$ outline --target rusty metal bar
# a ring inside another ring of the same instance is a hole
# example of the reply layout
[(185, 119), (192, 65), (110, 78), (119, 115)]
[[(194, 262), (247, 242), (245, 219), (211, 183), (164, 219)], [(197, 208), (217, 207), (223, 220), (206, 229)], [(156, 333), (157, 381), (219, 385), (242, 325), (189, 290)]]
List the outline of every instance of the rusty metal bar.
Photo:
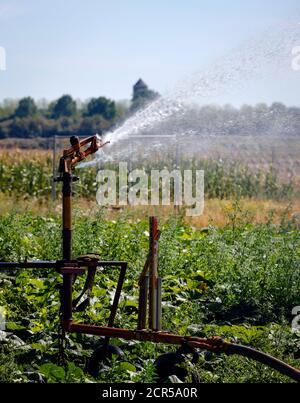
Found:
[(124, 263), (121, 267), (120, 274), (117, 287), (116, 290), (113, 303), (111, 309), (111, 311), (109, 319), (108, 326), (111, 327), (114, 325), (114, 321), (115, 319), (122, 290), (126, 274), (127, 267), (127, 263)]
[(157, 279), (157, 304), (156, 323), (156, 330), (160, 331), (162, 328), (162, 280), (159, 276)]
[(99, 336), (106, 336), (116, 338), (122, 338), (126, 340), (131, 340), (150, 341), (158, 343), (176, 344), (180, 344), (186, 339), (182, 336), (165, 333), (156, 332), (148, 331), (141, 331), (125, 329), (108, 327), (104, 327), (89, 325), (71, 323), (69, 329), (70, 333), (74, 332), (83, 333)]
[[(151, 260), (151, 256), (150, 252), (149, 252), (144, 266), (141, 274), (139, 278), (139, 283), (140, 285), (143, 279), (148, 273)], [(156, 238), (158, 242), (161, 234), (159, 229), (155, 235), (155, 240)]]
[(127, 340), (148, 341), (158, 343), (181, 345), (185, 342), (192, 347), (217, 353), (224, 353), (228, 355), (240, 355), (254, 360), (264, 364), (272, 368), (298, 382), (300, 382), (300, 371), (277, 359), (266, 354), (246, 346), (225, 342), (221, 339), (215, 338), (206, 339), (194, 337), (187, 337), (160, 332), (142, 331), (136, 331), (124, 329), (110, 328), (86, 325), (71, 323), (69, 327), (69, 331), (72, 332), (111, 337), (120, 338)]
[(146, 329), (147, 323), (147, 310), (148, 300), (149, 280), (149, 276), (146, 276), (139, 280), (141, 281), (140, 282), (139, 302), (138, 311), (138, 330), (141, 330)]
[(158, 273), (157, 269), (158, 263), (158, 241), (156, 236), (158, 232), (158, 221), (156, 217), (150, 217), (150, 254), (149, 277), (149, 328), (152, 330), (156, 330), (157, 325), (156, 321), (157, 315), (157, 281)]
[(73, 274), (65, 274), (67, 273), (63, 274), (63, 283), (61, 299), (62, 307), (62, 326), (65, 331), (69, 331), (69, 326), (72, 320), (72, 294), (73, 278)]
[(67, 168), (65, 166), (65, 172), (63, 172), (63, 186), (62, 190), (63, 198), (63, 213), (62, 211), (63, 229), (62, 235), (63, 241), (63, 259), (69, 262), (72, 258), (72, 217), (71, 208), (72, 186), (72, 177), (71, 173), (67, 172)]
[(56, 135), (54, 135), (53, 138), (53, 154), (52, 169), (53, 173), (52, 184), (52, 201), (55, 201), (56, 199), (56, 185), (55, 181), (56, 171)]
[(149, 270), (150, 262), (151, 258), (150, 253), (148, 255), (145, 263), (141, 274), (139, 278), (139, 285), (141, 285), (145, 276), (147, 276)]

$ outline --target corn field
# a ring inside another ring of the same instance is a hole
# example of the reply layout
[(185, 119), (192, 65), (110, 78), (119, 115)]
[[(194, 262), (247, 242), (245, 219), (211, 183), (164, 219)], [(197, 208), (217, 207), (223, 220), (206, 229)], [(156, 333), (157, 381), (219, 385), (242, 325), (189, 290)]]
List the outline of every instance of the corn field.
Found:
[[(285, 200), (300, 194), (296, 180), (292, 176), (284, 180), (279, 177), (277, 170), (270, 165), (267, 170), (260, 168), (254, 169), (237, 161), (205, 159), (201, 161), (181, 160), (181, 169), (196, 169), (204, 171), (205, 179), (205, 195), (207, 199), (217, 198), (222, 199), (227, 199), (239, 197), (246, 198)], [(50, 197), (53, 179), (53, 164), (51, 154), (45, 151), (37, 151), (31, 152), (27, 151), (20, 153), (15, 153), (11, 156), (0, 152), (0, 189), (2, 193), (20, 198), (36, 197)], [(87, 168), (78, 170), (81, 181), (74, 186), (75, 196), (94, 198), (97, 190), (96, 174), (96, 168)], [(167, 169), (171, 171), (174, 167), (171, 162), (168, 167), (163, 161), (156, 163), (155, 169)], [(140, 165), (136, 165), (135, 168), (142, 168), (148, 173), (154, 168), (147, 162)], [(102, 169), (112, 169), (118, 172), (118, 165), (106, 163)]]

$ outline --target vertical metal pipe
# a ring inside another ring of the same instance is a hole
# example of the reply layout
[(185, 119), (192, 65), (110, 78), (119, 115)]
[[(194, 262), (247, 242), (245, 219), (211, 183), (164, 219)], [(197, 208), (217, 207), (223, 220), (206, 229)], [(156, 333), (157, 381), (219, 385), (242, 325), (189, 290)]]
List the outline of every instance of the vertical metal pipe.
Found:
[(149, 328), (152, 330), (156, 330), (157, 306), (157, 281), (158, 273), (157, 269), (158, 263), (158, 221), (156, 217), (150, 217), (150, 255), (149, 278)]
[(71, 212), (72, 182), (72, 177), (70, 173), (65, 170), (63, 174), (63, 187), (62, 191), (63, 197), (63, 231), (62, 235), (63, 241), (63, 259), (69, 261), (72, 259), (72, 216)]
[[(71, 261), (72, 249), (72, 231), (71, 208), (72, 178), (71, 174), (67, 171), (66, 161), (61, 160), (61, 165), (63, 162), (63, 175), (62, 198), (62, 207), (63, 209), (62, 214), (63, 226), (62, 235), (62, 239), (63, 259), (67, 261)], [(73, 275), (65, 273), (63, 274), (62, 303), (62, 328), (66, 331), (68, 331), (68, 326), (72, 319), (72, 295)]]
[(140, 284), (139, 302), (138, 313), (138, 330), (141, 330), (146, 329), (147, 323), (147, 310), (149, 282), (149, 276), (146, 276), (141, 279)]
[(56, 189), (55, 184), (56, 166), (56, 135), (54, 135), (53, 138), (53, 171), (52, 188), (52, 200), (55, 201), (56, 199)]
[(72, 274), (64, 273), (63, 276), (62, 300), (62, 326), (65, 331), (68, 331), (69, 327), (70, 322), (71, 324), (72, 318), (72, 288), (73, 278)]
[(162, 279), (159, 277), (157, 280), (157, 303), (156, 322), (156, 329), (157, 331), (161, 331), (162, 327)]

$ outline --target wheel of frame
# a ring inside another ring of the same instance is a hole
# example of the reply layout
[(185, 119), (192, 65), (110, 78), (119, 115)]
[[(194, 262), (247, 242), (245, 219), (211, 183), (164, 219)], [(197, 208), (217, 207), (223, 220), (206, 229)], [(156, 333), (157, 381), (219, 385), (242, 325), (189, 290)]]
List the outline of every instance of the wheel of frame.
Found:
[(96, 378), (99, 376), (100, 367), (101, 363), (108, 365), (109, 365), (114, 355), (120, 359), (124, 359), (124, 354), (122, 350), (118, 347), (113, 345), (107, 344), (109, 345), (103, 344), (102, 344), (94, 351), (90, 359), (89, 358), (87, 369), (89, 374)]
[[(175, 352), (166, 353), (158, 357), (156, 361), (155, 360), (155, 365), (158, 377), (158, 382), (161, 383), (168, 381), (168, 377), (175, 376), (182, 382), (186, 382), (189, 372), (183, 365), (190, 362), (191, 366), (197, 363), (199, 358), (197, 353), (193, 353), (192, 359), (190, 361), (185, 353), (180, 349)], [(191, 370), (192, 383), (200, 383), (200, 379), (196, 369)]]

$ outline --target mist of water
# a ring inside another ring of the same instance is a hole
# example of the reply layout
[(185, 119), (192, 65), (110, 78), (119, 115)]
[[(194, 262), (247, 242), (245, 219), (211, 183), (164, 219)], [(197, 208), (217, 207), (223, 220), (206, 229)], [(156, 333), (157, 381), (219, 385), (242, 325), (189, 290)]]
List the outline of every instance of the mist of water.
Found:
[[(120, 126), (105, 135), (105, 140), (110, 141), (112, 146), (124, 139), (138, 136), (153, 129), (164, 122), (170, 122), (169, 133), (183, 135), (182, 126), (178, 132), (175, 121), (184, 116), (190, 103), (210, 103), (216, 97), (242, 88), (249, 81), (272, 74), (281, 72), (291, 67), (291, 52), (293, 47), (300, 43), (300, 23), (287, 23), (283, 25), (274, 27), (264, 32), (260, 36), (245, 42), (239, 47), (192, 76), (179, 82), (175, 88), (159, 98), (129, 118)], [(100, 151), (92, 162), (80, 165), (82, 167), (96, 165), (101, 161), (111, 158), (129, 157), (134, 150), (128, 148), (121, 151), (113, 151), (113, 147), (108, 146), (107, 152)], [(159, 144), (164, 145), (163, 137)], [(111, 151), (115, 152), (113, 157)]]

